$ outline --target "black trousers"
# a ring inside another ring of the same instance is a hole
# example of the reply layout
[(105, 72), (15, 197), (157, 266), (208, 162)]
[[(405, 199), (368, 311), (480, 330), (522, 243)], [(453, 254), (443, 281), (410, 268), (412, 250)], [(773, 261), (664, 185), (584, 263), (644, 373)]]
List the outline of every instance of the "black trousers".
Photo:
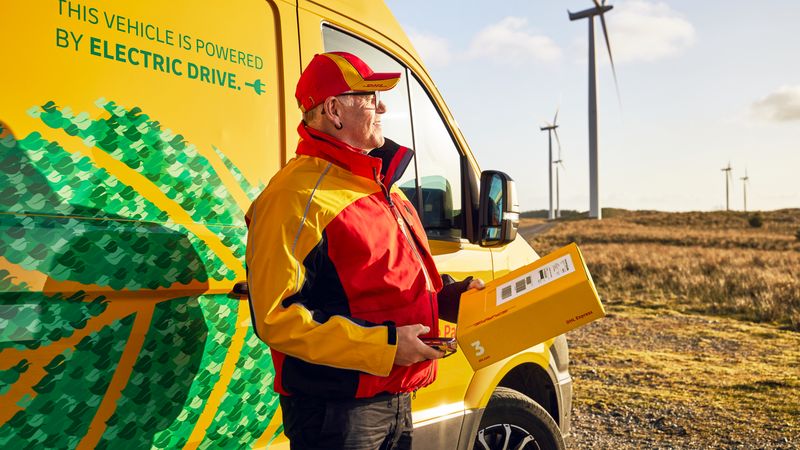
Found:
[(284, 432), (289, 439), (291, 450), (331, 450), (335, 449), (360, 450), (410, 450), (413, 432), (410, 398), (409, 394), (383, 394), (367, 399), (328, 400), (314, 397), (290, 396), (281, 396), (280, 401), (283, 417)]

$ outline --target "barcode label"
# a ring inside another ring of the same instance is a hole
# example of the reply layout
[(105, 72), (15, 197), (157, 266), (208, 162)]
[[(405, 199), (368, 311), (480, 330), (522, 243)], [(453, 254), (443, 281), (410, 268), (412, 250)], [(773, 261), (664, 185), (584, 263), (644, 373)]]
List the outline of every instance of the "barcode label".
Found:
[(575, 271), (575, 267), (573, 263), (570, 255), (566, 255), (535, 270), (503, 284), (496, 289), (496, 304), (499, 305), (506, 302)]

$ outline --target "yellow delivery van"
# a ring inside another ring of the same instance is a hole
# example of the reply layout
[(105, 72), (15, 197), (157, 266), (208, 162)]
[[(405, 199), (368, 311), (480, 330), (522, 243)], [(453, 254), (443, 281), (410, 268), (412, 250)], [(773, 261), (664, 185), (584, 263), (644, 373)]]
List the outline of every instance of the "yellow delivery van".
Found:
[[(400, 186), (419, 208), (439, 270), (460, 279), (471, 274), (490, 281), (539, 258), (516, 231), (518, 208), (513, 181), (502, 172), (482, 171), (404, 31), (380, 1), (240, 0), (224, 2), (129, 0), (8, 0), (0, 5), (0, 244), (0, 448), (287, 448), (276, 394), (270, 389), (274, 375), (268, 347), (254, 335), (244, 288), (245, 210), (277, 170), (293, 157), (301, 115), (292, 93), (300, 73), (316, 52), (346, 51), (356, 54), (377, 71), (403, 73), (399, 86), (381, 97), (390, 110), (382, 119), (385, 135), (417, 152)], [(439, 379), (414, 398), (415, 449), (525, 448), (560, 449), (570, 428), (571, 388), (566, 340), (559, 336), (474, 372), (461, 352), (440, 362)], [(441, 322), (440, 329), (455, 337), (455, 323)]]

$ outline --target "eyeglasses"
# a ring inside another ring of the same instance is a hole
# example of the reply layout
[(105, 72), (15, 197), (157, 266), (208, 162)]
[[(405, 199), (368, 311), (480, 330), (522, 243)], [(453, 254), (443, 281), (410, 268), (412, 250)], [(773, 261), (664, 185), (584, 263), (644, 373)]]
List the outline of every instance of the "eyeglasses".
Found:
[(343, 96), (367, 96), (367, 106), (364, 107), (367, 109), (377, 109), (378, 106), (381, 100), (380, 97), (380, 91), (354, 91), (352, 92), (346, 92), (338, 95)]

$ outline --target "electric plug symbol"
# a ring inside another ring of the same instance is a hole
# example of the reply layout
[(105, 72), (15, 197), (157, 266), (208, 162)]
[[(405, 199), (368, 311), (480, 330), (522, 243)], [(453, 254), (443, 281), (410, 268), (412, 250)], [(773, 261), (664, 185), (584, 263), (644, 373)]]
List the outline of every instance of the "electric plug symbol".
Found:
[(261, 81), (260, 79), (256, 79), (255, 81), (251, 83), (245, 82), (245, 85), (248, 86), (252, 87), (256, 94), (260, 95), (265, 92), (264, 85)]

